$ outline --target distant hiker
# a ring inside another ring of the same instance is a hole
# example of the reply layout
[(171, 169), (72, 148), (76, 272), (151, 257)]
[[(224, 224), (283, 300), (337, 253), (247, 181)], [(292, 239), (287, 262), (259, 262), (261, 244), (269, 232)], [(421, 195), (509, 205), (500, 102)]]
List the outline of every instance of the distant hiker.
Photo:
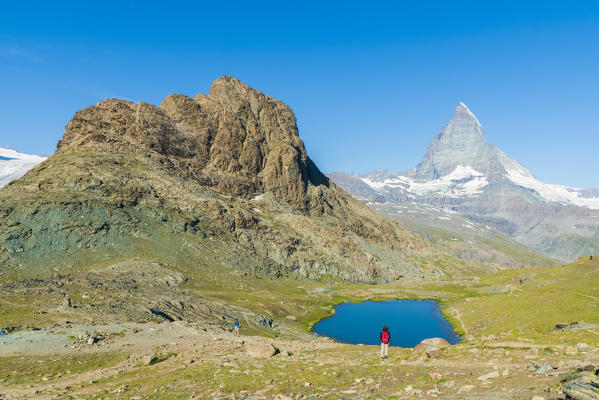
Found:
[(590, 255), (589, 260), (593, 260), (593, 255)]
[(381, 347), (381, 351), (380, 355), (381, 359), (388, 358), (388, 347), (391, 339), (388, 325), (384, 325), (381, 332), (380, 337)]
[(232, 332), (236, 335), (239, 335), (240, 324), (238, 320), (236, 318), (234, 325), (234, 332)]

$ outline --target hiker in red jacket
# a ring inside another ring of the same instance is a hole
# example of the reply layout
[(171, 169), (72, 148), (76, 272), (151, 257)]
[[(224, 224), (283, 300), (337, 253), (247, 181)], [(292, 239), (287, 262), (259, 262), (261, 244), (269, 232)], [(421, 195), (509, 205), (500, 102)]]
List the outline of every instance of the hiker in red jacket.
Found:
[(380, 335), (381, 349), (381, 353), (380, 355), (381, 359), (388, 358), (388, 347), (391, 339), (389, 329), (387, 325), (383, 325), (382, 331)]

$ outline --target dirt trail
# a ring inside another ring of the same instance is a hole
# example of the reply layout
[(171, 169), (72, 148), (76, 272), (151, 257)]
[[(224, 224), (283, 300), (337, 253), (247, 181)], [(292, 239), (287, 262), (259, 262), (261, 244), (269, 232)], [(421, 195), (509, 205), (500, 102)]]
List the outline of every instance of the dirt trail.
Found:
[(595, 296), (588, 295), (576, 292), (574, 292), (574, 294), (588, 298), (595, 299), (595, 300), (599, 300), (599, 297)]
[(459, 310), (455, 308), (452, 308), (451, 310), (458, 321), (459, 321), (465, 336), (469, 335), (468, 334), (468, 331), (461, 317), (461, 314)]

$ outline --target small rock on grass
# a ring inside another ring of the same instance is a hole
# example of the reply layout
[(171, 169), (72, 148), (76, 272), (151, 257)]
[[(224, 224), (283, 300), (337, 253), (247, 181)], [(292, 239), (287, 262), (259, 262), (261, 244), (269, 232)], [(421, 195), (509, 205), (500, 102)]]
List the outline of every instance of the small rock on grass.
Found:
[(463, 393), (467, 393), (472, 392), (475, 388), (475, 386), (473, 385), (467, 385), (460, 387), (460, 388), (457, 393), (459, 394)]
[(553, 369), (552, 368), (549, 364), (543, 364), (539, 366), (535, 372), (535, 374), (543, 374), (548, 372)]
[(142, 358), (142, 364), (148, 366), (157, 361), (159, 359), (155, 356), (153, 355), (149, 355)]
[(499, 377), (499, 375), (498, 371), (493, 371), (493, 372), (483, 375), (477, 378), (477, 379), (482, 381)]
[(225, 367), (238, 367), (238, 364), (234, 362), (226, 362), (222, 365)]
[(441, 373), (437, 372), (433, 372), (428, 375), (434, 380), (438, 380), (443, 378), (443, 375)]

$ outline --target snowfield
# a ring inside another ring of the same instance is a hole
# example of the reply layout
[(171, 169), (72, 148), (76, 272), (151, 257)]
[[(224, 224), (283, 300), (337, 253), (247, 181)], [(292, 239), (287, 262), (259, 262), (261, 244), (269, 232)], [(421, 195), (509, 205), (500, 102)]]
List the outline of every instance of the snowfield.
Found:
[[(479, 195), (489, 183), (488, 177), (468, 165), (459, 164), (451, 173), (437, 179), (424, 182), (418, 182), (406, 176), (399, 176), (382, 180), (374, 180), (363, 177), (359, 178), (378, 193), (382, 194), (388, 190), (400, 189), (414, 197), (435, 195), (456, 198), (467, 198)], [(518, 186), (534, 190), (542, 201), (567, 205), (575, 205), (592, 209), (599, 209), (599, 197), (585, 197), (582, 193), (583, 189), (559, 185), (543, 183), (518, 163), (502, 154), (500, 158), (505, 169), (505, 177)]]
[(402, 188), (409, 193), (419, 196), (435, 194), (442, 194), (449, 197), (471, 197), (482, 193), (482, 189), (488, 185), (488, 180), (483, 174), (475, 170), (469, 166), (465, 166), (460, 164), (450, 173), (437, 179), (425, 182), (417, 182), (408, 177), (400, 176), (382, 181), (376, 181), (366, 178), (359, 178), (377, 192), (381, 192), (387, 189), (393, 189)]
[(22, 154), (11, 148), (0, 147), (0, 188), (12, 181), (20, 178), (29, 170), (45, 160), (47, 157), (34, 155)]
[(582, 197), (580, 192), (582, 189), (560, 185), (546, 184), (540, 181), (526, 171), (519, 169), (507, 169), (507, 178), (517, 185), (534, 190), (545, 200), (549, 202), (556, 202), (562, 204), (571, 204), (592, 209), (599, 209), (599, 197)]

